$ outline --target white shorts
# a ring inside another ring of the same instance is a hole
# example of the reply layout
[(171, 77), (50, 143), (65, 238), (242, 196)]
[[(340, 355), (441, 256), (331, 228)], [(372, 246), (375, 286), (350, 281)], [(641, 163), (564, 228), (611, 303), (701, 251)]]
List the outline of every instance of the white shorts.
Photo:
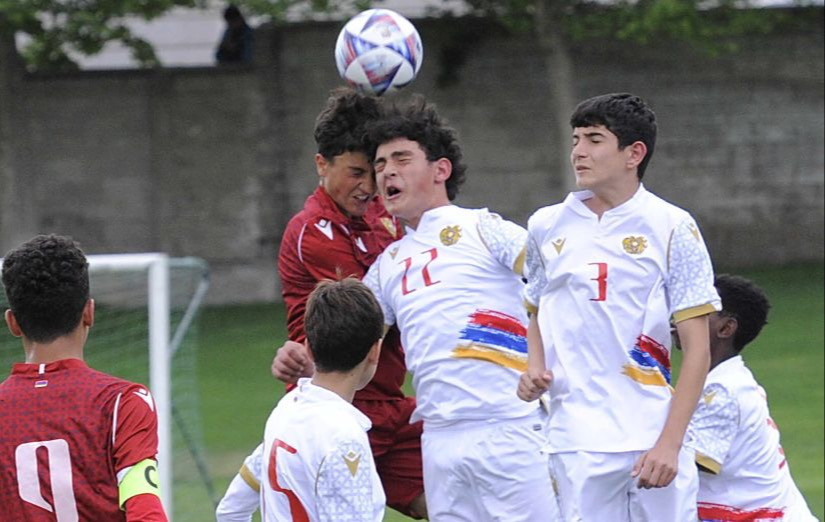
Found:
[(430, 430), (425, 423), (422, 439), (423, 474), (429, 520), (441, 522), (465, 521), (470, 522), (556, 522), (561, 521), (546, 464), (546, 459), (540, 452), (545, 436), (545, 418), (537, 412), (527, 417), (490, 422), (482, 421), (466, 421)]
[(646, 489), (637, 487), (637, 478), (631, 477), (633, 466), (644, 452), (640, 451), (617, 453), (574, 452), (556, 453), (549, 456), (549, 466), (552, 479), (557, 488), (563, 519), (568, 522), (695, 522), (698, 518), (697, 510), (698, 474), (692, 449), (683, 446), (680, 452), (677, 477), (667, 487)]

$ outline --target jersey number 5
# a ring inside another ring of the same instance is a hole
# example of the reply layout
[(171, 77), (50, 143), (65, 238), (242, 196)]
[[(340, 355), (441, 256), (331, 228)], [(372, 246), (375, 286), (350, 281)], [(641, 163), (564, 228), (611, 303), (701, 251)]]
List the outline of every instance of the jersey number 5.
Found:
[[(440, 281), (433, 281), (429, 270), (429, 266), (438, 256), (437, 248), (434, 248), (421, 252), (421, 254), (429, 255), (430, 259), (425, 263), (421, 271), (421, 273), (425, 287), (431, 286), (440, 283)], [(408, 257), (402, 261), (406, 267), (402, 279), (402, 295), (407, 295), (417, 290), (417, 288), (410, 289), (408, 279), (409, 272), (412, 265), (412, 257)]]
[(298, 498), (292, 490), (282, 488), (279, 484), (277, 478), (277, 451), (279, 448), (291, 454), (296, 454), (297, 450), (279, 439), (275, 439), (271, 448), (268, 475), (269, 485), (274, 491), (282, 493), (286, 496), (289, 504), (290, 512), (293, 522), (309, 522), (308, 514)]
[[(18, 492), (21, 499), (54, 514), (57, 522), (78, 522), (79, 518), (73, 488), (71, 461), (68, 443), (62, 439), (31, 442), (19, 445), (15, 450), (15, 462), (18, 485)], [(48, 462), (48, 475), (52, 490), (53, 506), (42, 496), (38, 466), (37, 451), (46, 452), (44, 461)]]

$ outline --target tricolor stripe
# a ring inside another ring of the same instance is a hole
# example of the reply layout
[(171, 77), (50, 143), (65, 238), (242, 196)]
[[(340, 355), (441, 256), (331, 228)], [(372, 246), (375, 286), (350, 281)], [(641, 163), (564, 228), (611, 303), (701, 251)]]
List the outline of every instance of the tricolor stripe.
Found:
[(784, 519), (784, 509), (780, 508), (761, 508), (753, 510), (745, 510), (730, 506), (704, 502), (698, 502), (698, 509), (699, 519), (703, 522), (759, 522), (780, 521)]
[(493, 347), (503, 348), (523, 354), (527, 353), (526, 327), (516, 318), (503, 313), (490, 310), (478, 310), (470, 316), (470, 323), (460, 332), (461, 340)]

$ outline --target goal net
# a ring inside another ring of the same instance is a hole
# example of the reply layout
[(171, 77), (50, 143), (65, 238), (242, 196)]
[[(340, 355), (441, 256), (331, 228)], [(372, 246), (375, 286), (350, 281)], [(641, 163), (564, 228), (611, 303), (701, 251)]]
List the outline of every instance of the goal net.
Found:
[[(90, 268), (90, 293), (95, 302), (95, 322), (84, 352), (87, 363), (93, 368), (128, 380), (146, 384), (151, 388), (157, 406), (159, 438), (159, 470), (163, 501), (169, 515), (176, 522), (203, 520), (205, 516), (190, 506), (214, 507), (215, 493), (205, 459), (196, 374), (196, 353), (198, 342), (197, 315), (209, 284), (207, 264), (199, 258), (170, 258), (164, 254), (87, 255)], [(14, 362), (22, 362), (24, 356), (21, 341), (11, 335), (4, 323), (0, 321), (0, 380), (4, 379)], [(0, 310), (7, 309), (5, 292), (0, 291)], [(213, 507), (206, 512), (211, 516)]]

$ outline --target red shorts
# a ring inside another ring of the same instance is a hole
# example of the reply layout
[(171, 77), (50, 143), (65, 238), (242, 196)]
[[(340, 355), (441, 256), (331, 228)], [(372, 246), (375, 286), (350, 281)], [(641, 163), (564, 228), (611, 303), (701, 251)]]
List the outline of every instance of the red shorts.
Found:
[(410, 417), (416, 405), (414, 397), (407, 397), (401, 400), (356, 400), (352, 403), (362, 412), (370, 418), (372, 425), (368, 435), (376, 466), (384, 488), (388, 506), (409, 516), (409, 504), (424, 492), (422, 469), (421, 444), (422, 421), (409, 425)]

